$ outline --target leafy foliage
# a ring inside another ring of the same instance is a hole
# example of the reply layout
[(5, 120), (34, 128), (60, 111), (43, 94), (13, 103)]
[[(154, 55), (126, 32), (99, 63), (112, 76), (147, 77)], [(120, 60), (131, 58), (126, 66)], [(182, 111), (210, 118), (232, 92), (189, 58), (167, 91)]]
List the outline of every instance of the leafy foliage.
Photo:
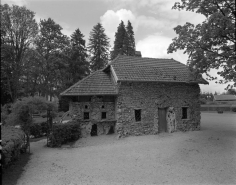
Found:
[(88, 49), (90, 53), (90, 60), (91, 66), (92, 71), (95, 71), (101, 69), (105, 67), (109, 59), (109, 39), (105, 33), (105, 31), (101, 23), (97, 23), (99, 24), (95, 25), (90, 33), (88, 48)]
[(188, 66), (196, 73), (206, 73), (211, 80), (218, 79), (209, 74), (210, 69), (224, 69), (217, 73), (225, 80), (218, 80), (219, 84), (220, 83), (234, 82), (234, 87), (236, 84), (236, 74), (235, 31), (235, 2), (232, 0), (227, 1), (223, 0), (194, 0), (196, 1), (188, 0), (182, 0), (182, 3), (175, 3), (173, 9), (192, 11), (194, 11), (205, 16), (206, 20), (196, 26), (188, 22), (183, 26), (178, 25), (178, 26), (174, 28), (175, 31), (178, 35), (178, 37), (174, 38), (168, 49), (168, 53), (172, 53), (180, 49), (189, 55)]
[(33, 123), (30, 127), (30, 135), (32, 135), (36, 138), (44, 136), (44, 134), (48, 132), (48, 126), (47, 122), (43, 122), (41, 123)]
[(5, 168), (11, 163), (20, 157), (21, 150), (24, 143), (24, 134), (21, 129), (19, 129), (9, 126), (2, 126), (1, 130), (2, 136), (2, 144), (1, 142), (2, 150), (1, 154), (2, 156), (1, 163), (3, 166), (3, 168)]
[(236, 107), (232, 107), (232, 111), (235, 112), (236, 112)]
[(53, 131), (51, 135), (50, 136), (50, 143), (51, 147), (57, 147), (63, 145), (61, 144), (65, 144), (68, 142), (72, 142), (78, 140), (80, 136), (80, 125), (75, 121), (71, 121), (65, 124), (55, 124), (53, 127)]
[(10, 97), (11, 101), (15, 101), (17, 99), (20, 89), (20, 78), (22, 74), (23, 64), (23, 59), (25, 54), (31, 43), (33, 43), (34, 39), (38, 32), (38, 27), (36, 22), (34, 18), (35, 13), (29, 10), (24, 7), (21, 7), (14, 5), (11, 7), (6, 4), (1, 5), (1, 84), (3, 84), (2, 92)]
[(41, 58), (41, 62), (42, 72), (41, 74), (43, 78), (41, 78), (42, 82), (41, 81), (41, 86), (40, 88), (42, 92), (42, 95), (44, 95), (52, 97), (52, 96), (57, 94), (56, 90), (58, 89), (57, 85), (62, 83), (62, 74), (63, 70), (59, 70), (66, 67), (62, 53), (65, 48), (67, 48), (69, 42), (68, 38), (64, 35), (63, 35), (61, 31), (62, 29), (60, 25), (55, 23), (51, 18), (46, 19), (48, 20), (41, 20), (39, 25), (40, 29), (40, 33), (36, 40), (35, 45), (36, 43), (36, 51), (40, 54)]
[(8, 117), (6, 120), (6, 124), (9, 125), (21, 125), (23, 132), (24, 130), (27, 135), (27, 133), (30, 134), (30, 127), (33, 123), (32, 113), (36, 111), (46, 110), (50, 109), (55, 114), (51, 114), (55, 117), (56, 115), (55, 113), (57, 112), (57, 106), (55, 103), (46, 101), (44, 98), (36, 97), (26, 97), (19, 100), (18, 100), (13, 104), (12, 109), (12, 113), (8, 115)]
[(232, 95), (236, 95), (236, 89), (228, 89), (227, 93), (226, 94)]

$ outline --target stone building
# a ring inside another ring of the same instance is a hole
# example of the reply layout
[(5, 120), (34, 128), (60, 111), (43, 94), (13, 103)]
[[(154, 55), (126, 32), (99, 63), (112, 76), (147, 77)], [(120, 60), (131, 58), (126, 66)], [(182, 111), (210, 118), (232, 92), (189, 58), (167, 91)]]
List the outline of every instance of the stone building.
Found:
[(183, 131), (200, 129), (200, 104), (199, 99), (200, 89), (198, 84), (208, 84), (208, 82), (198, 75), (197, 77), (190, 72), (187, 66), (173, 59), (163, 59), (145, 58), (134, 56), (127, 56), (119, 55), (103, 69), (97, 71), (80, 81), (61, 93), (62, 97), (70, 98), (70, 107), (69, 112), (81, 126), (82, 137), (112, 133), (117, 133), (119, 137), (124, 137), (130, 135), (157, 134), (161, 132), (173, 132), (178, 130)]

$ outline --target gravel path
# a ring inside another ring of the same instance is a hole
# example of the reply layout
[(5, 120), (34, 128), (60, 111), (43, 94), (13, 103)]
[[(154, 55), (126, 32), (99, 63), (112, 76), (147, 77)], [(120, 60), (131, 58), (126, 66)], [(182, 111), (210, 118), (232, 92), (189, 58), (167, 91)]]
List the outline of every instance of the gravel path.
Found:
[(236, 114), (230, 114), (202, 113), (202, 130), (191, 132), (178, 132), (170, 134), (166, 133), (157, 135), (130, 137), (117, 140), (115, 135), (101, 136), (78, 140), (75, 144), (73, 148), (45, 148), (46, 140), (42, 140), (38, 142), (32, 143), (32, 154), (31, 159), (24, 169), (26, 170), (18, 181), (17, 185), (60, 185), (101, 184), (108, 185), (112, 184), (117, 185), (133, 184), (137, 185), (152, 184), (236, 184)]

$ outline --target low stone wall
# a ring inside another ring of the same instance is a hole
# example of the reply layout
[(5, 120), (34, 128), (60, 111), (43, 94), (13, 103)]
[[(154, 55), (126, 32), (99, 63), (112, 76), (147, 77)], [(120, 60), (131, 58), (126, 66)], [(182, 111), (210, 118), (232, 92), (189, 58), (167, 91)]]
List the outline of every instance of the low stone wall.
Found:
[[(171, 107), (173, 111), (173, 115), (168, 114), (171, 118), (166, 119), (168, 123), (167, 127), (169, 132), (172, 132), (176, 130), (186, 131), (187, 130), (200, 130), (200, 104), (199, 97), (200, 89), (198, 84), (175, 83), (137, 82), (123, 82), (119, 84), (119, 92), (117, 100), (117, 124), (116, 126), (117, 132), (121, 137), (131, 135), (156, 134), (159, 132), (158, 126), (159, 128), (158, 108), (164, 108), (168, 111)], [(135, 122), (135, 115), (134, 111), (137, 109), (141, 109), (141, 121)], [(182, 119), (182, 107), (187, 107), (187, 119)]]

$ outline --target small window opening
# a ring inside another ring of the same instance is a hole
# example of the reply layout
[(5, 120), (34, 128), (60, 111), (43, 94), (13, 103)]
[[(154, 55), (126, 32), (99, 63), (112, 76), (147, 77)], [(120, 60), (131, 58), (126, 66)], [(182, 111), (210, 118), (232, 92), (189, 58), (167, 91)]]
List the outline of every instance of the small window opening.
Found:
[(135, 110), (135, 121), (138, 122), (136, 121), (141, 121), (141, 109), (137, 109), (139, 110)]
[(105, 108), (103, 104), (102, 107), (103, 108)]
[(97, 124), (93, 124), (95, 125), (92, 125), (92, 127), (90, 135), (93, 136), (97, 136)]
[(182, 119), (187, 119), (188, 117), (188, 107), (182, 107)]
[(85, 109), (88, 109), (88, 107), (89, 106), (85, 105)]
[(102, 112), (101, 117), (101, 119), (106, 119), (106, 112)]
[(89, 112), (84, 112), (84, 120), (88, 120), (89, 118)]

